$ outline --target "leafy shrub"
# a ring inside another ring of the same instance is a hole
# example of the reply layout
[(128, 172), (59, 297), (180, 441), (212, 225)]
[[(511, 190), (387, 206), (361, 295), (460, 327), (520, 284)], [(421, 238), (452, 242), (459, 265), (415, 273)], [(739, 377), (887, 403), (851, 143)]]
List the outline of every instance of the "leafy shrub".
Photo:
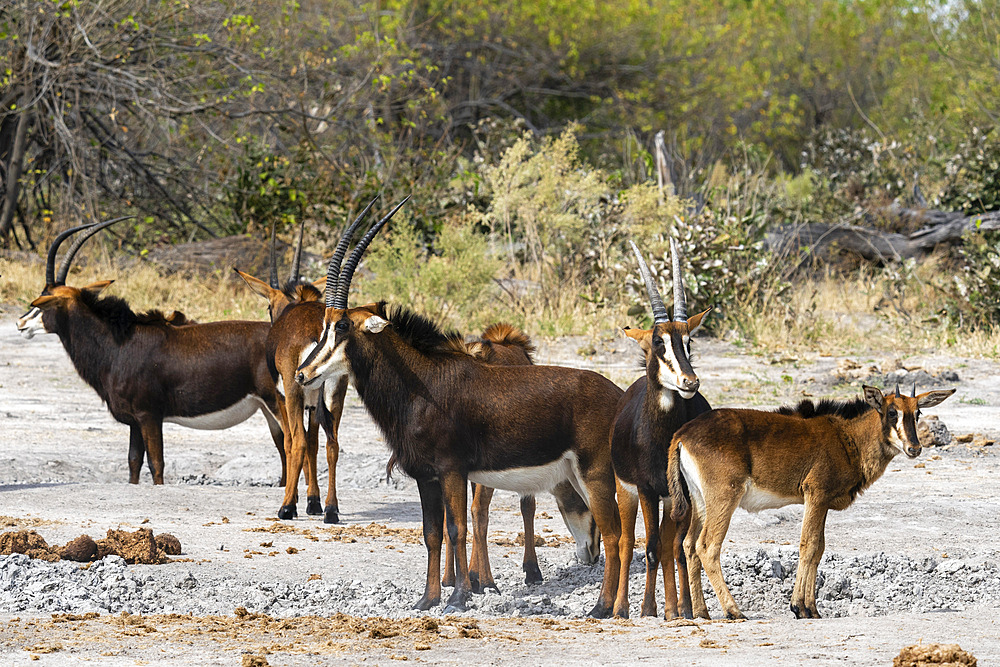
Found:
[(944, 163), (948, 181), (940, 197), (940, 205), (947, 210), (961, 211), (972, 214), (1000, 209), (1000, 139), (994, 129), (983, 131), (973, 127), (972, 135), (959, 143), (954, 154)]
[(1000, 324), (1000, 232), (976, 232), (965, 236), (963, 246), (958, 250), (965, 262), (959, 274), (954, 279), (958, 294), (955, 305), (953, 316), (964, 324), (969, 323), (976, 325)]

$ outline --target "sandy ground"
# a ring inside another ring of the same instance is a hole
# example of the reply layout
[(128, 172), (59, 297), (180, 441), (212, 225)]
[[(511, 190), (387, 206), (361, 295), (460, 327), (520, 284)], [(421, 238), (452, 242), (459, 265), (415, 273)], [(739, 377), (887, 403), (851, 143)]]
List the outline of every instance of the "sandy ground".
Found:
[[(271, 665), (352, 664), (393, 659), (457, 663), (618, 664), (645, 661), (674, 664), (889, 664), (904, 646), (917, 643), (957, 643), (987, 665), (1000, 661), (998, 581), (985, 581), (960, 603), (915, 597), (910, 605), (895, 601), (889, 614), (858, 606), (842, 617), (795, 621), (780, 593), (762, 609), (736, 596), (750, 620), (741, 623), (673, 621), (651, 618), (597, 621), (581, 618), (596, 598), (602, 568), (576, 565), (572, 543), (550, 496), (540, 497), (536, 528), (550, 545), (538, 548), (545, 583), (531, 587), (523, 585), (519, 549), (513, 542), (522, 526), (515, 494), (498, 491), (491, 516), (491, 561), (504, 596), (476, 596), (471, 611), (457, 618), (407, 611), (422, 589), (425, 564), (416, 487), (406, 478), (387, 485), (383, 477), (388, 451), (355, 395), (350, 395), (341, 430), (342, 455), (338, 473), (343, 527), (331, 530), (317, 517), (301, 516), (291, 523), (274, 520), (283, 491), (272, 484), (278, 476), (278, 457), (260, 415), (229, 431), (209, 432), (165, 425), (166, 485), (153, 488), (146, 470), (140, 485), (127, 485), (127, 428), (111, 419), (95, 394), (77, 376), (55, 336), (23, 341), (9, 315), (0, 318), (0, 528), (32, 528), (59, 545), (83, 533), (99, 538), (110, 528), (147, 528), (176, 535), (184, 546), (181, 558), (163, 566), (128, 566), (129, 571), (159, 582), (175, 581), (179, 590), (158, 613), (133, 614), (128, 608), (85, 614), (89, 607), (53, 614), (35, 602), (22, 610), (0, 609), (0, 664), (214, 665), (250, 664), (257, 655)], [(930, 450), (917, 462), (900, 460), (848, 511), (831, 513), (827, 530), (827, 560), (883, 553), (912, 560), (948, 558), (995, 566), (1000, 546), (995, 496), (1000, 484), (1000, 445), (984, 447), (969, 443)], [(855, 396), (858, 388), (831, 375), (843, 357), (764, 358), (748, 356), (728, 344), (698, 339), (696, 361), (706, 395), (714, 405), (778, 406), (804, 396)], [(958, 373), (957, 394), (933, 410), (954, 433), (1000, 437), (1000, 365), (986, 361), (929, 355), (898, 360), (939, 378), (945, 370)], [(540, 347), (538, 362), (594, 367), (625, 387), (640, 374), (630, 341), (566, 339)], [(738, 554), (797, 545), (801, 508), (786, 508), (753, 515), (737, 512), (726, 550)], [(274, 591), (277, 584), (300, 587), (307, 582), (342, 588), (345, 617), (327, 604), (320, 615), (272, 599), (270, 614), (257, 615), (258, 598), (239, 599), (248, 586)], [(854, 362), (888, 371), (898, 365), (892, 355), (875, 352)], [(633, 617), (638, 616), (643, 566), (637, 559), (632, 566)], [(186, 595), (184, 580), (202, 582)]]

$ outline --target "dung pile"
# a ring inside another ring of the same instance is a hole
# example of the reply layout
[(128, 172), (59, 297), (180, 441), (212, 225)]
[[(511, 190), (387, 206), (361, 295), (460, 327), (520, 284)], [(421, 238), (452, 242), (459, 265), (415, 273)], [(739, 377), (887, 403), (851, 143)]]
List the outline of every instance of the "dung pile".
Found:
[(130, 564), (157, 564), (169, 562), (168, 555), (178, 555), (181, 550), (180, 542), (175, 536), (168, 534), (154, 535), (150, 529), (143, 528), (132, 532), (121, 530), (109, 529), (105, 538), (96, 541), (86, 534), (72, 540), (62, 547), (48, 545), (44, 538), (33, 530), (14, 531), (0, 534), (0, 555), (24, 554), (32, 558), (53, 562), (63, 560), (89, 562), (111, 556), (119, 556)]
[(963, 650), (956, 644), (930, 644), (924, 645), (919, 644), (905, 647), (893, 661), (893, 667), (976, 667), (977, 659), (969, 653)]

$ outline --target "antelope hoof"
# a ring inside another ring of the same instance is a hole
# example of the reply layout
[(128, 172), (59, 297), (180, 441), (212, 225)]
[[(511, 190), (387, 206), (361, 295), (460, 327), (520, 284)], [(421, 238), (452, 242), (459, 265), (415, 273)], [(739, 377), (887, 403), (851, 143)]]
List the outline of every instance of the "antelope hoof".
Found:
[(307, 515), (319, 515), (324, 514), (322, 506), (318, 497), (307, 497), (307, 506), (306, 511)]
[(340, 522), (339, 515), (339, 511), (338, 507), (334, 506), (326, 506), (324, 514), (324, 523), (336, 524)]
[[(471, 591), (475, 594), (479, 594), (483, 593), (483, 585), (480, 579), (478, 572), (474, 572), (470, 571), (469, 575)], [(454, 580), (450, 583), (442, 583), (446, 586), (454, 586)]]
[(459, 613), (467, 611), (467, 603), (470, 595), (469, 591), (455, 590), (449, 598), (444, 610), (444, 614), (453, 613)]
[(543, 578), (537, 563), (525, 563), (522, 568), (525, 573), (525, 583), (529, 585), (543, 583)]
[(608, 618), (611, 612), (611, 606), (603, 602), (599, 601), (589, 613), (588, 616), (599, 619)]
[(290, 520), (296, 518), (297, 514), (297, 510), (295, 505), (283, 505), (279, 510), (278, 514), (278, 518), (282, 520)]
[[(641, 616), (646, 617), (646, 616), (653, 617), (657, 617), (657, 610), (655, 604), (648, 607), (644, 604), (641, 610)], [(665, 609), (665, 618), (669, 618), (669, 611)]]
[(726, 618), (730, 620), (746, 620), (746, 617), (738, 610), (734, 612), (726, 612)]
[(455, 584), (455, 577), (453, 572), (442, 577), (442, 587), (453, 587)]
[(416, 603), (412, 608), (416, 610), (426, 611), (440, 604), (440, 597), (429, 598), (427, 594), (424, 594)]
[(821, 618), (821, 617), (816, 609), (811, 610), (807, 607), (800, 607), (796, 605), (791, 605), (791, 609), (795, 615), (797, 619), (804, 619)]
[(616, 618), (628, 619), (630, 615), (627, 607), (618, 610), (614, 612), (613, 616)]

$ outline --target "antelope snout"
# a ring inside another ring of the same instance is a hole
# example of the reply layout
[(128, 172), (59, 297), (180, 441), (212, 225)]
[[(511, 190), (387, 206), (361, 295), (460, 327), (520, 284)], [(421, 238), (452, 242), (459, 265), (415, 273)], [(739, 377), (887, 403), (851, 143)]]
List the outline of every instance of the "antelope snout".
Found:
[(910, 458), (914, 458), (918, 457), (922, 450), (921, 446), (907, 446), (905, 454)]
[(685, 378), (682, 382), (682, 389), (691, 392), (695, 392), (699, 389), (700, 385), (700, 380), (696, 379), (693, 380)]

